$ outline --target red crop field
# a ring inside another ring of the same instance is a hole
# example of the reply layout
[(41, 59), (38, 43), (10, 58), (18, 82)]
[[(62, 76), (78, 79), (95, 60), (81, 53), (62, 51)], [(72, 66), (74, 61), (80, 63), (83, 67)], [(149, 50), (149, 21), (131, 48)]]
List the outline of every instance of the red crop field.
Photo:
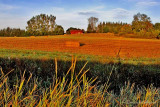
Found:
[(131, 57), (137, 58), (141, 57), (146, 58), (160, 58), (160, 41), (155, 39), (136, 39), (119, 37), (115, 36), (112, 34), (85, 34), (77, 35), (79, 34), (75, 35), (67, 35), (55, 36), (35, 37), (1, 37), (0, 40), (0, 48), (3, 49), (9, 49), (28, 50), (37, 50), (53, 52), (53, 51), (66, 52), (83, 54), (92, 55), (99, 55), (103, 56), (116, 57), (118, 52), (120, 51), (119, 56), (123, 58), (133, 58)]

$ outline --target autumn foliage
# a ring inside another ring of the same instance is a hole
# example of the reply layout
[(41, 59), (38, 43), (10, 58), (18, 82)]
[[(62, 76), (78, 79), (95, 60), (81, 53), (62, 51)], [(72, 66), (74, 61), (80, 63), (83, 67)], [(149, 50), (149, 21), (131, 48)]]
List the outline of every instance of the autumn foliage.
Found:
[[(93, 33), (97, 32), (95, 33), (106, 33), (110, 32), (116, 34), (118, 34), (120, 36), (128, 36), (126, 35), (131, 34), (135, 35), (131, 37), (144, 38), (159, 38), (160, 32), (160, 24), (158, 23), (153, 24), (151, 21), (151, 18), (149, 17), (145, 14), (137, 13), (137, 14), (133, 16), (133, 19), (132, 24), (130, 24), (119, 22), (101, 22), (97, 25), (96, 30), (92, 28), (91, 27), (91, 23), (90, 25), (91, 21), (90, 23), (89, 21), (88, 28), (88, 32), (91, 33), (91, 32)], [(93, 22), (95, 26), (97, 22), (93, 21), (92, 21), (92, 24)]]

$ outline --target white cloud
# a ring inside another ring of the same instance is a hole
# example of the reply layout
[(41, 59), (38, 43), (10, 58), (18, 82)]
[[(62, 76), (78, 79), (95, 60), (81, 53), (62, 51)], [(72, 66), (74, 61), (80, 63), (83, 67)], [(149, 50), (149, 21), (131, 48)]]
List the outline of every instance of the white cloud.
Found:
[(159, 0), (123, 0), (124, 2), (128, 1), (126, 2), (132, 2), (133, 4), (133, 6), (144, 8), (153, 7), (151, 6), (156, 6), (160, 5), (160, 4)]
[(0, 3), (0, 29), (8, 27), (24, 28), (25, 28), (25, 24), (24, 23), (26, 18), (15, 14), (11, 14), (11, 11), (15, 11), (16, 9), (20, 9), (20, 7), (19, 6), (4, 4)]
[[(87, 9), (85, 9), (69, 10), (63, 7), (54, 7), (40, 8), (35, 10), (29, 9), (24, 10), (26, 11), (30, 14), (29, 15), (23, 16), (11, 14), (4, 13), (2, 14), (0, 10), (0, 24), (1, 22), (0, 28), (9, 27), (7, 26), (14, 27), (19, 27), (25, 29), (25, 28), (27, 25), (27, 21), (33, 16), (43, 13), (50, 15), (51, 14), (56, 16), (56, 23), (63, 26), (65, 30), (69, 28), (70, 27), (74, 27), (86, 29), (88, 24), (88, 20), (87, 19), (92, 16), (99, 18), (99, 22), (106, 21), (116, 22), (120, 21), (130, 23), (133, 19), (133, 15), (139, 12), (137, 9), (127, 10), (123, 8), (115, 8), (106, 10), (104, 5), (102, 5), (95, 7), (91, 7)], [(19, 8), (15, 6), (10, 6), (4, 5), (6, 6), (2, 6), (6, 9), (4, 10), (11, 9), (15, 9)], [(143, 5), (147, 5), (148, 4), (143, 4), (143, 0), (141, 0), (141, 2)], [(155, 5), (153, 2), (152, 5)], [(157, 19), (156, 19), (157, 21), (159, 20)], [(1, 7), (1, 3), (0, 5)]]
[(103, 6), (100, 6), (92, 8), (88, 9), (74, 10), (73, 11), (65, 10), (65, 8), (57, 7), (43, 9), (39, 9), (32, 11), (29, 16), (25, 17), (15, 15), (5, 14), (1, 15), (0, 17), (0, 21), (1, 25), (0, 28), (9, 27), (7, 26), (16, 27), (20, 27), (24, 29), (27, 25), (27, 21), (33, 16), (43, 13), (50, 15), (51, 14), (56, 16), (56, 23), (63, 26), (65, 30), (69, 28), (70, 27), (75, 27), (80, 28), (87, 29), (88, 21), (87, 19), (92, 16), (97, 17), (98, 17), (100, 22), (103, 21), (116, 21), (131, 22), (132, 18), (134, 14), (134, 12), (133, 11), (129, 11), (125, 9), (121, 8), (117, 8), (110, 10), (105, 11), (100, 9), (104, 8)]
[(151, 16), (152, 23), (159, 23), (160, 21), (160, 17), (155, 17)]
[(97, 17), (98, 17), (100, 21), (113, 21), (111, 22), (116, 21), (114, 22), (120, 21), (127, 22), (131, 22), (132, 19), (134, 14), (137, 13), (135, 11), (131, 11), (121, 8), (116, 8), (114, 9), (109, 10), (103, 11), (105, 10), (101, 11), (97, 10), (90, 12), (92, 11), (82, 11), (80, 12), (84, 14), (81, 15), (85, 15), (89, 17), (90, 16), (96, 15), (94, 16)]
[(82, 11), (77, 13), (80, 15), (89, 16), (95, 16), (95, 18), (98, 14), (98, 12), (94, 11)]
[[(85, 11), (75, 10), (66, 10), (65, 8), (59, 7), (51, 7), (53, 8), (39, 9), (38, 9), (32, 12), (30, 16), (33, 16), (43, 13), (50, 15), (51, 14), (56, 16), (56, 24), (61, 25), (63, 26), (66, 31), (69, 27), (74, 27), (86, 29), (87, 28), (87, 24), (88, 24), (87, 20), (90, 16), (91, 15), (92, 17), (91, 13), (90, 15), (87, 15), (88, 12), (89, 11), (84, 10)], [(89, 12), (92, 12), (91, 11), (95, 12), (94, 11), (92, 11), (96, 9), (90, 9)], [(100, 5), (99, 7), (97, 7), (98, 10), (102, 8)], [(85, 13), (86, 11), (87, 13)]]
[(116, 19), (120, 19), (127, 18), (131, 15), (131, 12), (125, 9), (121, 8), (117, 8), (110, 11), (110, 14), (111, 12), (113, 16), (112, 17)]
[(5, 27), (19, 28), (25, 29), (27, 20), (27, 17), (24, 16), (22, 17), (23, 16), (13, 15), (2, 13), (1, 13), (0, 18), (0, 29), (7, 28)]
[(0, 10), (8, 10), (17, 9), (21, 7), (15, 6), (4, 4), (0, 4)]
[(136, 6), (147, 7), (160, 5), (160, 3), (159, 2), (151, 1), (144, 1), (140, 2), (137, 2)]

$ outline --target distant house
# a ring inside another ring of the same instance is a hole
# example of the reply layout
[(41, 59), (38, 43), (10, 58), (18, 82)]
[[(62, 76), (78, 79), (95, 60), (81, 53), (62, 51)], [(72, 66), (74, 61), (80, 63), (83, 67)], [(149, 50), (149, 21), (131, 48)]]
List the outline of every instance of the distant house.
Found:
[(81, 30), (70, 30), (70, 34), (83, 34), (83, 31)]

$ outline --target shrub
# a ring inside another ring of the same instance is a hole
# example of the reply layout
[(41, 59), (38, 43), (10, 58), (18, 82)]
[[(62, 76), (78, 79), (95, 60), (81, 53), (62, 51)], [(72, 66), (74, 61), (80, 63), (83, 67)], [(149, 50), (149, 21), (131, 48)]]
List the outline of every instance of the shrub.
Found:
[(119, 36), (124, 36), (126, 33), (125, 32), (121, 32), (120, 31)]
[(108, 33), (109, 31), (109, 29), (106, 25), (103, 29), (103, 33)]

